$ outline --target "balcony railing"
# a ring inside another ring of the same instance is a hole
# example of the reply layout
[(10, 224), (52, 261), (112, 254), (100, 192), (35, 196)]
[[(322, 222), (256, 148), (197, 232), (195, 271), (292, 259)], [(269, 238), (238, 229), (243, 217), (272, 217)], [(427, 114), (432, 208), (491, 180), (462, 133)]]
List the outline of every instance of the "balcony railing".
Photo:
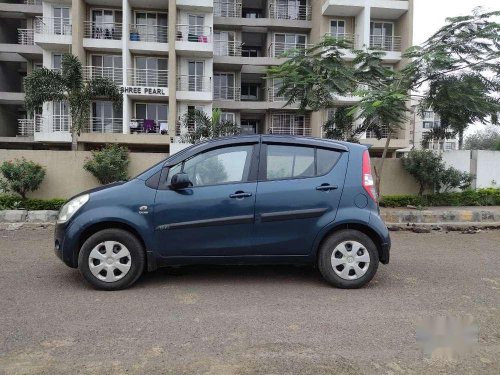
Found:
[(65, 133), (70, 132), (71, 128), (71, 119), (69, 115), (54, 115), (50, 116), (36, 116), (35, 121), (35, 132), (49, 132), (47, 133), (61, 132)]
[(291, 2), (287, 4), (279, 4), (273, 1), (269, 5), (269, 17), (274, 19), (295, 20), (311, 20), (311, 5), (299, 5), (301, 4)]
[(18, 44), (25, 45), (33, 45), (34, 43), (34, 30), (32, 29), (18, 29)]
[(370, 48), (372, 49), (386, 51), (392, 51), (401, 52), (401, 37), (397, 36), (386, 36), (370, 35)]
[(110, 67), (94, 66), (85, 66), (83, 69), (84, 79), (89, 80), (96, 77), (107, 78), (114, 82), (118, 85), (123, 85), (123, 69), (121, 68)]
[(36, 131), (40, 131), (38, 130), (36, 128), (37, 123), (36, 123), (35, 119), (18, 119), (18, 135), (21, 136), (33, 136), (35, 132)]
[(354, 47), (357, 40), (357, 35), (349, 33), (327, 33), (324, 35), (329, 36), (335, 38), (338, 40), (343, 40), (348, 42)]
[(287, 101), (287, 99), (283, 96), (279, 96), (278, 93), (280, 88), (278, 87), (270, 86), (272, 87), (268, 87), (266, 91), (267, 93), (267, 101), (272, 102), (280, 102)]
[(214, 3), (214, 16), (221, 17), (237, 17), (242, 18), (242, 5), (241, 0), (237, 1), (215, 0)]
[(304, 115), (299, 115), (286, 112), (278, 113), (272, 114), (271, 119), (271, 124), (269, 130), (270, 134), (283, 134), (288, 135), (307, 136), (311, 136), (311, 129), (308, 116)]
[(198, 43), (208, 43), (212, 42), (212, 27), (208, 26), (198, 25), (186, 25), (178, 24), (176, 30), (176, 40), (181, 41), (193, 42)]
[(129, 85), (135, 86), (152, 87), (168, 87), (168, 70), (141, 69), (132, 69), (134, 68), (128, 70), (128, 79)]
[(212, 77), (205, 76), (187, 75), (177, 75), (177, 91), (191, 91), (208, 92), (212, 92)]
[(240, 101), (241, 97), (241, 88), (236, 86), (220, 86), (216, 87), (214, 86), (213, 92), (213, 96), (214, 100), (223, 100)]
[(217, 56), (241, 56), (242, 48), (242, 42), (236, 41), (231, 41), (215, 40), (214, 43), (214, 55)]
[(311, 45), (306, 44), (294, 43), (274, 42), (269, 45), (268, 50), (268, 56), (277, 58), (282, 56), (286, 52), (291, 51), (299, 53), (304, 53), (307, 48), (311, 47)]
[(168, 41), (168, 26), (160, 25), (147, 25), (131, 24), (130, 27), (130, 37), (129, 35), (131, 41), (143, 41), (148, 42), (167, 43)]
[(129, 129), (130, 133), (143, 133), (147, 134), (168, 135), (168, 120), (157, 120), (159, 121), (139, 119), (133, 118), (129, 124)]
[(91, 117), (90, 122), (82, 131), (86, 133), (123, 133), (123, 122), (122, 118), (111, 118)]
[(40, 34), (65, 35), (72, 35), (72, 28), (71, 24), (70, 19), (64, 18), (57, 18), (41, 17), (39, 16), (35, 18), (35, 33)]
[(42, 5), (42, 0), (24, 0), (24, 4), (29, 5)]
[(122, 23), (106, 22), (102, 22), (84, 21), (84, 38), (98, 39), (117, 40), (122, 40)]

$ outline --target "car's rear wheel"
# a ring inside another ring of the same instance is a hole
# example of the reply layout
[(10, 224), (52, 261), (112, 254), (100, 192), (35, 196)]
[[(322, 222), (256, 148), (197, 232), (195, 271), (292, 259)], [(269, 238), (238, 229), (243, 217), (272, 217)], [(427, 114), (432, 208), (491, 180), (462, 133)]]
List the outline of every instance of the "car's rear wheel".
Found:
[(84, 243), (80, 251), (78, 265), (80, 271), (86, 280), (94, 287), (98, 289), (109, 290), (116, 290), (128, 287), (134, 283), (140, 276), (144, 270), (145, 260), (144, 250), (140, 241), (133, 234), (121, 229), (107, 229), (98, 232), (89, 237)]
[(369, 282), (374, 276), (377, 270), (379, 261), (379, 255), (376, 247), (373, 241), (365, 234), (359, 231), (346, 229), (336, 232), (331, 235), (323, 242), (319, 251), (318, 262), (319, 269), (325, 280), (335, 287), (349, 289), (360, 288)]

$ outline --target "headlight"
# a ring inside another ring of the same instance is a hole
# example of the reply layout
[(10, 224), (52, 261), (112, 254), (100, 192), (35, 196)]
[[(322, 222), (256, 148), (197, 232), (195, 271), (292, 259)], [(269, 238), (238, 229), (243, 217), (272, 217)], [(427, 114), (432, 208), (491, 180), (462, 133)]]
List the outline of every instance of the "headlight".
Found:
[(66, 203), (61, 209), (58, 216), (57, 223), (63, 223), (69, 220), (89, 199), (89, 194), (84, 194), (73, 199)]

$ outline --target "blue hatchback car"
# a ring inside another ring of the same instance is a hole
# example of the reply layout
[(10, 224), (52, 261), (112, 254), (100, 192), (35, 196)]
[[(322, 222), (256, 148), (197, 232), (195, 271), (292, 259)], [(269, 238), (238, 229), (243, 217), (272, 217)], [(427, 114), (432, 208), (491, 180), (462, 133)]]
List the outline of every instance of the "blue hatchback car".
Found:
[(390, 236), (379, 214), (368, 151), (365, 146), (323, 139), (268, 135), (252, 135), (217, 139), (197, 144), (175, 154), (129, 181), (112, 184), (82, 193), (68, 201), (60, 211), (55, 231), (55, 252), (68, 266), (79, 269), (86, 280), (98, 289), (113, 290), (125, 288), (133, 284), (145, 270), (152, 271), (159, 267), (206, 263), (227, 264), (264, 264), (283, 263), (316, 265), (328, 283), (341, 288), (360, 288), (375, 276), (379, 263), (389, 263)]

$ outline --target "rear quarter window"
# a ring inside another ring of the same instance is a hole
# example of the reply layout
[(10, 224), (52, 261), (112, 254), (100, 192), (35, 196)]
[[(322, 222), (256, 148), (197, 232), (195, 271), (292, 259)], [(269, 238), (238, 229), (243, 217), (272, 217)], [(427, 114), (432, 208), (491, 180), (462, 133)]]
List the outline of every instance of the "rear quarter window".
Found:
[(325, 149), (317, 149), (316, 164), (317, 162), (317, 171), (316, 175), (319, 176), (326, 174), (332, 169), (339, 159), (341, 155), (341, 152)]

